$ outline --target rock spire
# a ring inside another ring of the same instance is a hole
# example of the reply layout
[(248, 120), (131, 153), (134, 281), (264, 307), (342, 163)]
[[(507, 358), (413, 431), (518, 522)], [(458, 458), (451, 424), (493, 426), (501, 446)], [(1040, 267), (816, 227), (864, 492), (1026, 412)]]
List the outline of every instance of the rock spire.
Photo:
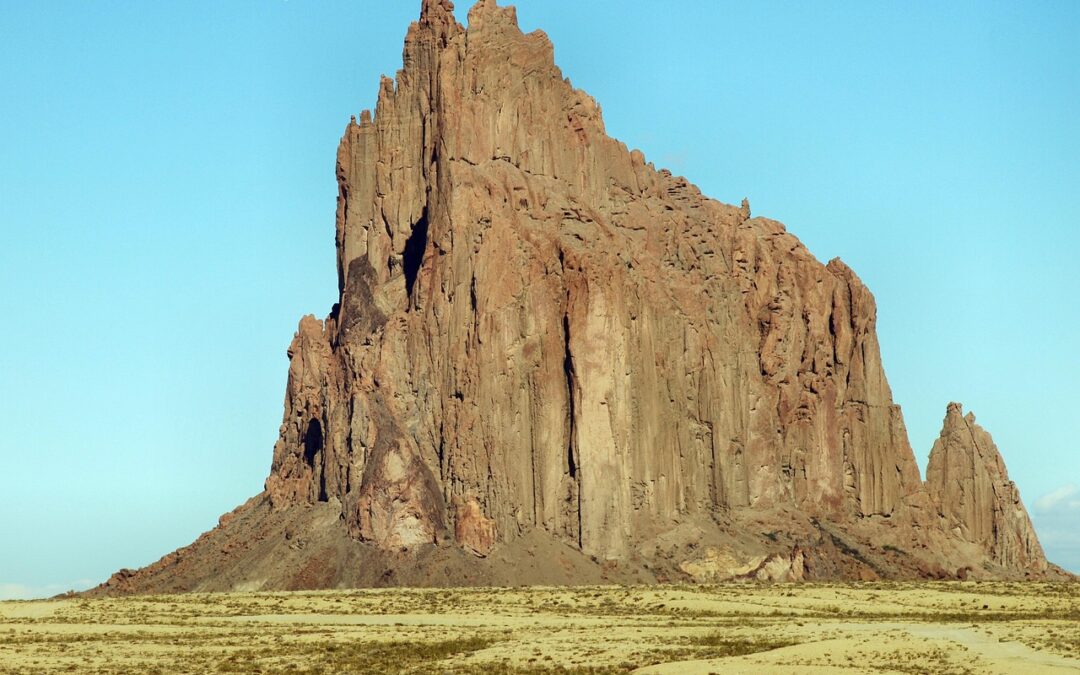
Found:
[(927, 488), (947, 526), (963, 539), (980, 545), (998, 565), (1009, 568), (1043, 571), (1047, 568), (1047, 562), (1017, 488), (1009, 478), (1004, 462), (990, 435), (976, 423), (974, 413), (964, 414), (960, 403), (949, 403), (940, 436), (933, 446), (927, 472)]

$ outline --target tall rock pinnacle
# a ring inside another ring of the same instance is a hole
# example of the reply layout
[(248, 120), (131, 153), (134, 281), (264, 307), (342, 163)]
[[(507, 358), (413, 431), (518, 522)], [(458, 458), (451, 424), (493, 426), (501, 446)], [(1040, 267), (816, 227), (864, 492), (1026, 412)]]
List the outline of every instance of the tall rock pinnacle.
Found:
[[(318, 587), (332, 585), (546, 582), (731, 578), (742, 575), (773, 579), (945, 576), (990, 560), (989, 574), (1019, 575), (1040, 564), (1034, 534), (982, 496), (953, 503), (931, 478), (932, 493), (961, 532), (946, 528), (922, 480), (881, 363), (873, 295), (839, 258), (822, 265), (782, 224), (706, 197), (687, 180), (660, 169), (606, 134), (598, 103), (564, 79), (544, 32), (521, 33), (513, 8), (482, 0), (470, 10), (468, 29), (456, 23), (449, 0), (423, 0), (421, 18), (407, 29), (402, 70), (381, 82), (375, 113), (364, 111), (347, 125), (338, 150), (336, 238), (339, 300), (324, 322), (305, 316), (291, 345), (284, 417), (265, 491), (191, 546), (134, 575), (119, 575), (107, 590)], [(986, 470), (968, 469), (973, 485), (1003, 486), (1004, 469)], [(986, 533), (996, 523), (1009, 524), (1019, 541)]]
[(989, 434), (975, 422), (975, 416), (970, 412), (965, 416), (959, 403), (949, 403), (942, 431), (931, 452), (927, 473), (927, 485), (932, 498), (950, 528), (954, 528), (963, 539), (981, 545), (999, 565), (1011, 568), (1046, 570), (1048, 564), (1015, 484), (1010, 480), (1000, 453)]

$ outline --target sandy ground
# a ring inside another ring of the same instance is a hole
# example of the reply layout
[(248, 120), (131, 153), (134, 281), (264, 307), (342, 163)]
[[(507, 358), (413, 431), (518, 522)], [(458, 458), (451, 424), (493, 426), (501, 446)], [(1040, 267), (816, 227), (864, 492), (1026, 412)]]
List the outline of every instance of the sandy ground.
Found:
[(192, 673), (196, 672), (389, 673), (691, 673), (1080, 673), (1080, 584), (970, 583), (752, 585), (410, 590), (406, 589), (281, 593), (241, 593), (0, 603), (0, 672)]

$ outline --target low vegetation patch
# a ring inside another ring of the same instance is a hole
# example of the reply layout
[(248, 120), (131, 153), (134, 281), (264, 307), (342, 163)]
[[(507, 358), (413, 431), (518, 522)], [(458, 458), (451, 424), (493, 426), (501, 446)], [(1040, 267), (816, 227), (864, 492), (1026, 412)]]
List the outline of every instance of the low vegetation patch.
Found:
[(252, 650), (240, 651), (219, 662), (216, 668), (218, 672), (233, 673), (252, 673), (285, 672), (309, 675), (336, 675), (342, 673), (361, 675), (383, 675), (387, 673), (408, 672), (418, 666), (438, 671), (440, 662), (451, 657), (465, 655), (487, 648), (495, 644), (495, 640), (476, 637), (431, 642), (394, 641), (390, 642), (365, 642), (314, 644), (288, 650), (287, 655), (266, 657)]

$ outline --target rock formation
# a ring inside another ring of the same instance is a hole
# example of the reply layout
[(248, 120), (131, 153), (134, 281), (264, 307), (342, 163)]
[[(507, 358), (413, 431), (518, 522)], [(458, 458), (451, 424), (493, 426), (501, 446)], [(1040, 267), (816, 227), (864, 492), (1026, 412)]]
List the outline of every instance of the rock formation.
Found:
[[(424, 0), (420, 19), (408, 29), (401, 72), (381, 82), (375, 113), (365, 111), (347, 125), (338, 152), (337, 263), (340, 299), (324, 322), (305, 316), (290, 348), (285, 414), (265, 493), (170, 564), (116, 582), (118, 588), (300, 587), (315, 584), (496, 582), (517, 551), (609, 579), (676, 579), (718, 560), (743, 574), (798, 578), (945, 575), (964, 565), (982, 569), (984, 546), (996, 575), (1046, 569), (1032, 532), (1014, 525), (1018, 499), (997, 456), (946, 451), (950, 477), (961, 464), (978, 495), (955, 497), (943, 472), (931, 473), (932, 500), (922, 482), (880, 360), (874, 297), (839, 258), (823, 266), (782, 224), (717, 201), (606, 135), (598, 104), (561, 75), (544, 32), (521, 33), (512, 8), (481, 0), (469, 12), (468, 29), (456, 23), (449, 0)], [(198, 563), (227, 542), (243, 551), (233, 563)], [(304, 553), (287, 535), (301, 523), (320, 551)], [(1000, 522), (1022, 537), (1007, 542), (986, 529)], [(564, 581), (542, 564), (545, 571), (528, 580)], [(229, 572), (217, 578), (198, 572), (200, 564)], [(961, 530), (941, 526), (934, 504)]]
[(949, 403), (942, 431), (931, 452), (927, 473), (927, 488), (942, 517), (957, 536), (981, 546), (995, 563), (1007, 568), (1045, 571), (1047, 562), (1016, 486), (1009, 478), (1004, 462), (990, 435), (975, 422), (975, 416), (970, 412), (965, 416), (959, 403)]
[(660, 172), (605, 134), (597, 104), (563, 80), (544, 34), (521, 35), (512, 10), (481, 1), (471, 12), (467, 33), (454, 21), (447, 3), (428, 2), (405, 42), (405, 67), (395, 82), (384, 80), (375, 114), (348, 126), (339, 151), (338, 264), (341, 301), (324, 326), (306, 318), (292, 349), (286, 423), (267, 488), (275, 508), (335, 497), (354, 535), (387, 548), (437, 542), (451, 533), (471, 540), (474, 521), (508, 539), (538, 527), (599, 557), (618, 558), (630, 552), (634, 533), (662, 526), (673, 517), (785, 503), (834, 516), (889, 514), (921, 484), (898, 408), (893, 404), (878, 355), (873, 298), (852, 271), (837, 260), (824, 267), (779, 224), (705, 198), (685, 180)]

